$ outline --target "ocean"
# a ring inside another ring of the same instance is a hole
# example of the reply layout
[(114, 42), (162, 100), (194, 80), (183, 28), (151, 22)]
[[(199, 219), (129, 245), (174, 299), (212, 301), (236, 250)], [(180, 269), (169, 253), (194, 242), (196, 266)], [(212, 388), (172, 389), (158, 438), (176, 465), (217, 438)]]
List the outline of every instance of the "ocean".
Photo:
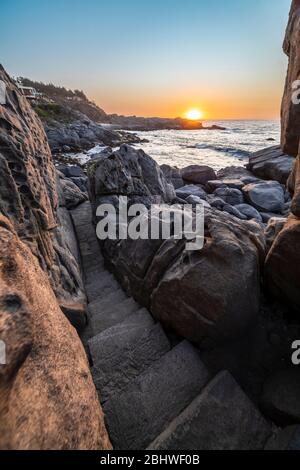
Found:
[[(136, 148), (141, 148), (161, 165), (166, 164), (180, 168), (193, 164), (200, 164), (211, 166), (216, 171), (228, 166), (243, 166), (248, 163), (249, 154), (265, 148), (280, 144), (280, 121), (241, 121), (233, 120), (231, 121), (206, 121), (203, 125), (208, 126), (215, 124), (226, 128), (226, 130), (198, 130), (192, 131), (168, 130), (145, 132), (133, 132), (143, 139), (148, 139), (147, 143), (140, 143), (133, 146)], [(90, 159), (92, 155), (102, 150), (103, 147), (97, 146), (87, 152), (75, 155), (79, 160), (83, 163)]]
[(167, 131), (137, 132), (138, 136), (147, 140), (150, 142), (135, 145), (136, 148), (141, 148), (152, 157), (160, 164), (166, 164), (181, 168), (193, 164), (204, 164), (212, 167), (216, 170), (232, 165), (239, 166), (244, 166), (248, 161), (249, 154), (270, 146), (277, 145), (280, 143), (280, 120), (276, 121), (205, 121), (204, 126), (216, 124), (226, 128), (226, 130), (211, 130), (179, 131), (173, 130)]

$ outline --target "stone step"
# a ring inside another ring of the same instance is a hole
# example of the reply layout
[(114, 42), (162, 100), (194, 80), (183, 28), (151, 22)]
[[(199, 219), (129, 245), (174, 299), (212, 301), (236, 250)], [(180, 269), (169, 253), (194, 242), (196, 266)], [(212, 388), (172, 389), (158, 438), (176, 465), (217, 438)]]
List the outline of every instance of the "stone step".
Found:
[(169, 426), (148, 448), (152, 450), (213, 450), (256, 450), (263, 449), (272, 432), (271, 428), (261, 414), (228, 372), (221, 372), (208, 384), (202, 392)]
[(98, 298), (94, 301), (88, 304), (88, 311), (90, 315), (90, 317), (94, 316), (102, 312), (102, 309), (107, 309), (109, 306), (117, 304), (123, 301), (124, 300), (128, 299), (128, 297), (121, 288), (117, 288), (119, 289), (115, 290), (111, 293), (102, 298), (102, 297)]
[(121, 394), (116, 394), (103, 405), (106, 416), (106, 422), (114, 449), (122, 449), (126, 450), (137, 449), (145, 449), (168, 425), (178, 414), (182, 412), (193, 399), (198, 395), (209, 379), (208, 371), (201, 361), (198, 351), (185, 340), (153, 364), (126, 387)]
[(103, 296), (103, 289), (108, 288), (114, 288), (115, 290), (119, 288), (119, 284), (115, 281), (114, 276), (107, 271), (102, 271), (104, 272), (99, 272), (95, 275), (93, 280), (85, 284), (85, 288), (87, 296), (89, 303), (102, 296)]
[(98, 241), (96, 239), (94, 240), (86, 240), (82, 242), (80, 242), (80, 247), (81, 255), (83, 259), (87, 256), (90, 255), (99, 255), (102, 259), (102, 257)]
[(131, 298), (127, 298), (127, 299), (115, 305), (110, 304), (107, 308), (103, 309), (96, 315), (91, 317), (90, 319), (94, 335), (97, 335), (107, 329), (125, 320), (129, 316), (140, 309), (139, 305)]
[(94, 279), (99, 275), (105, 271), (106, 271), (106, 269), (103, 262), (103, 264), (102, 265), (101, 261), (98, 265), (89, 267), (84, 269), (84, 283), (87, 284), (92, 284)]
[[(170, 350), (170, 344), (160, 325), (155, 325), (128, 327), (122, 332), (118, 331), (114, 337), (108, 337), (102, 340), (101, 348), (103, 355), (98, 357), (97, 361), (92, 370), (95, 385), (99, 393), (99, 398), (103, 404), (114, 395), (120, 394), (136, 377), (142, 373), (152, 364), (159, 359)], [(108, 332), (108, 329), (104, 333)]]
[(97, 238), (95, 228), (93, 225), (87, 225), (89, 224), (75, 227), (76, 231), (76, 233), (79, 243), (82, 243), (88, 241), (88, 242), (92, 242), (97, 241)]
[(113, 283), (109, 285), (102, 288), (101, 291), (97, 292), (97, 296), (93, 298), (89, 299), (91, 303), (100, 299), (103, 299), (109, 295), (119, 290), (120, 286), (119, 285), (115, 280)]
[(93, 337), (89, 342), (89, 346), (90, 352), (94, 365), (109, 360), (114, 364), (124, 358), (119, 355), (129, 348), (134, 346), (135, 341), (139, 339), (144, 330), (154, 325), (154, 321), (151, 315), (147, 311), (146, 309), (140, 309), (139, 311), (131, 315), (122, 322), (107, 329), (101, 333)]
[(93, 217), (92, 214), (92, 209), (91, 205), (89, 201), (86, 201), (78, 206), (74, 209), (70, 211), (72, 217), (74, 222), (75, 227), (79, 226), (92, 224)]

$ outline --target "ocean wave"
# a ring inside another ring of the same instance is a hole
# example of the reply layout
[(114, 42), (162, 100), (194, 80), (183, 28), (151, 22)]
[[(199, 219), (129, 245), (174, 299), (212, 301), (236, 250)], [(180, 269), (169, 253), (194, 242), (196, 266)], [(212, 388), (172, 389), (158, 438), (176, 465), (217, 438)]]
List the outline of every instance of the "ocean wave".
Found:
[(210, 144), (197, 144), (193, 146), (190, 146), (190, 148), (194, 148), (204, 150), (206, 149), (225, 154), (229, 154), (236, 157), (244, 158), (248, 158), (250, 154), (250, 152), (243, 149), (241, 149), (234, 147), (223, 147), (218, 145)]

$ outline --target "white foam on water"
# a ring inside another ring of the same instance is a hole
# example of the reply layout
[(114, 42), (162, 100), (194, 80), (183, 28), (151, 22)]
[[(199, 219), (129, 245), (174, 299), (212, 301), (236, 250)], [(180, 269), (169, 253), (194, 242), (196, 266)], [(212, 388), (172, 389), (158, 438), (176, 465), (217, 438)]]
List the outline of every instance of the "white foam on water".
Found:
[[(227, 128), (223, 130), (195, 130), (191, 131), (169, 130), (142, 132), (132, 132), (141, 138), (150, 141), (132, 145), (137, 149), (141, 148), (161, 165), (166, 164), (182, 168), (191, 164), (209, 165), (217, 171), (228, 166), (245, 166), (248, 162), (249, 154), (271, 146), (280, 145), (280, 121), (215, 121), (213, 122), (205, 122), (203, 126), (209, 126), (214, 124)], [(82, 164), (88, 161), (94, 155), (102, 151), (106, 147), (98, 145), (86, 152), (71, 155), (79, 160)]]

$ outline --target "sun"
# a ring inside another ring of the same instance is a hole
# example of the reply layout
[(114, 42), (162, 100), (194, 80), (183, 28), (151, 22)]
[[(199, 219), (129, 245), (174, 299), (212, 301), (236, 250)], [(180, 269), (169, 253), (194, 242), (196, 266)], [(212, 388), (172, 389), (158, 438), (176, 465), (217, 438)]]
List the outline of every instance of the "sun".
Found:
[(192, 109), (190, 109), (190, 110), (186, 112), (185, 117), (189, 120), (201, 120), (199, 119), (203, 118), (203, 112), (196, 108)]

